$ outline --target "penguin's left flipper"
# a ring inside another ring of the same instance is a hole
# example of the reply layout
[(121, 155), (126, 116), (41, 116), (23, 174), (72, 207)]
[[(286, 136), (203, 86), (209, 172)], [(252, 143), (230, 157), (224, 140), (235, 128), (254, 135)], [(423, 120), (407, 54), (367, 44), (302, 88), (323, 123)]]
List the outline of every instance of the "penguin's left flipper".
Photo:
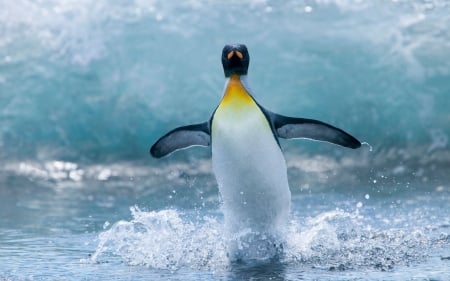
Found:
[(277, 137), (288, 139), (297, 138), (304, 138), (328, 142), (346, 147), (355, 149), (361, 147), (361, 142), (351, 135), (340, 129), (326, 123), (312, 119), (289, 117), (280, 115), (266, 110), (266, 114), (268, 114), (271, 120), (274, 131)]
[(209, 122), (205, 122), (203, 123), (190, 125), (177, 128), (169, 132), (163, 136), (157, 141), (153, 145), (150, 150), (151, 155), (156, 158), (160, 158), (177, 150), (186, 148), (192, 146), (209, 146), (211, 142), (211, 139), (209, 126)]

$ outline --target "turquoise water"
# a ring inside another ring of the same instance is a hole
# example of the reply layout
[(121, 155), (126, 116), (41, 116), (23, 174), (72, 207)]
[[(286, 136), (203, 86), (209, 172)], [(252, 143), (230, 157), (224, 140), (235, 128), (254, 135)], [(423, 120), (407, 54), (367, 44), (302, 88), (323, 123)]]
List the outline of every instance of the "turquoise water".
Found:
[[(220, 3), (199, 0), (176, 4), (168, 1), (0, 1), (0, 280), (150, 280), (154, 279), (193, 280), (246, 280), (252, 278), (282, 280), (450, 280), (450, 153), (448, 139), (450, 135), (450, 3), (446, 1), (257, 1)], [(224, 81), (220, 58), (223, 45), (235, 42), (246, 43), (251, 56), (249, 79), (257, 100), (268, 109), (281, 114), (319, 119), (344, 129), (368, 144), (355, 151), (321, 143), (304, 141), (280, 141), (286, 158), (293, 201), (285, 254), (278, 262), (266, 264), (230, 264), (227, 260), (220, 199), (211, 169), (209, 149), (199, 148), (183, 151), (161, 160), (152, 159), (148, 154), (149, 147), (160, 135), (177, 126), (206, 121), (219, 102)]]

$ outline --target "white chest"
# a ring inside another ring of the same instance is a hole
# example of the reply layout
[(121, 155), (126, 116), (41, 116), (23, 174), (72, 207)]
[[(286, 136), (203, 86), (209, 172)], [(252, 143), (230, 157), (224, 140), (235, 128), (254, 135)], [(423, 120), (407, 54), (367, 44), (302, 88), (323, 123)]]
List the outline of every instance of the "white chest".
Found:
[(237, 96), (220, 104), (215, 113), (212, 123), (212, 164), (222, 199), (226, 226), (230, 231), (235, 232), (247, 228), (258, 231), (265, 231), (269, 229), (280, 229), (287, 223), (291, 196), (288, 184), (285, 160), (265, 116), (253, 100), (248, 96), (250, 100)]

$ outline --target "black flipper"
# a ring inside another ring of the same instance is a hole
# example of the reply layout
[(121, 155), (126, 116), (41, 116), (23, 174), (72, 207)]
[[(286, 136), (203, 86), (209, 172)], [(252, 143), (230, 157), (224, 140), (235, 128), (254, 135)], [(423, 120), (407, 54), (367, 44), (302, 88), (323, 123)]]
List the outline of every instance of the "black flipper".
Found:
[(360, 147), (361, 145), (359, 140), (342, 130), (326, 123), (312, 119), (298, 118), (283, 116), (264, 109), (266, 115), (270, 120), (272, 127), (273, 125), (274, 134), (278, 137), (287, 139), (296, 138), (304, 138), (328, 142), (355, 149)]
[(150, 152), (151, 155), (156, 158), (160, 158), (164, 156), (177, 150), (197, 145), (200, 146), (209, 146), (211, 142), (211, 139), (209, 126), (209, 122), (205, 122), (203, 123), (190, 125), (177, 128), (169, 132), (163, 136), (151, 147)]

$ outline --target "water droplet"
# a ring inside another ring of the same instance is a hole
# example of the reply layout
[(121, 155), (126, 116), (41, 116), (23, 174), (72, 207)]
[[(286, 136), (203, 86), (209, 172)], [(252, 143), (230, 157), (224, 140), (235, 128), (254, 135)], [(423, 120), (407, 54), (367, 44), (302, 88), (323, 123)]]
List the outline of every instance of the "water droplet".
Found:
[(361, 208), (363, 205), (363, 203), (362, 202), (358, 202), (356, 206), (357, 208)]
[(372, 152), (373, 151), (373, 147), (367, 142), (362, 142), (361, 145), (364, 145), (369, 147), (369, 152)]
[(365, 198), (367, 201), (370, 197), (370, 195), (368, 194), (367, 195), (366, 193)]

